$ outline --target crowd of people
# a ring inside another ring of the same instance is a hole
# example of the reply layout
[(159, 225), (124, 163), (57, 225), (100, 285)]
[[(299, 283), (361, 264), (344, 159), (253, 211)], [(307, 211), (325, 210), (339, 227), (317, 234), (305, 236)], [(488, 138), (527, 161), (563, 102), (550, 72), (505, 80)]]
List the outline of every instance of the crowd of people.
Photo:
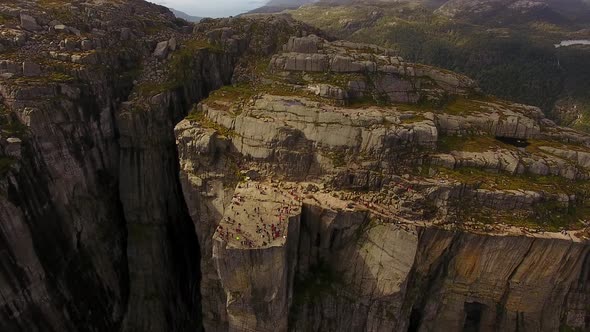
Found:
[[(232, 200), (226, 215), (216, 230), (218, 236), (226, 242), (239, 243), (240, 246), (251, 248), (268, 246), (276, 240), (281, 238), (286, 239), (289, 218), (300, 208), (302, 199), (296, 188), (286, 192), (282, 190), (257, 183), (246, 182), (245, 184), (238, 186), (238, 192), (233, 195)], [(255, 190), (255, 195), (247, 194), (247, 190)], [(262, 199), (253, 198), (257, 195)], [(269, 199), (263, 199), (265, 195)]]

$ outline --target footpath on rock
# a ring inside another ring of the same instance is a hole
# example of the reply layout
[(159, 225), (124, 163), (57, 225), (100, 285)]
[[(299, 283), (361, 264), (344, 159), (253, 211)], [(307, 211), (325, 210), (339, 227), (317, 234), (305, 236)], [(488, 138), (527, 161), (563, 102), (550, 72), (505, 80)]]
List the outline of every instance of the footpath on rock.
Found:
[(483, 94), (471, 78), (434, 67), (408, 62), (393, 51), (372, 45), (335, 41), (320, 31), (282, 14), (205, 20), (195, 25), (175, 18), (167, 8), (138, 0), (86, 1), (20, 0), (0, 3), (0, 214), (2, 270), (0, 328), (7, 331), (78, 331), (83, 325), (93, 330), (124, 331), (189, 331), (203, 327), (208, 331), (364, 330), (459, 329), (475, 319), (481, 330), (553, 331), (566, 328), (588, 329), (588, 223), (590, 191), (590, 135), (555, 125), (537, 108), (514, 103)]

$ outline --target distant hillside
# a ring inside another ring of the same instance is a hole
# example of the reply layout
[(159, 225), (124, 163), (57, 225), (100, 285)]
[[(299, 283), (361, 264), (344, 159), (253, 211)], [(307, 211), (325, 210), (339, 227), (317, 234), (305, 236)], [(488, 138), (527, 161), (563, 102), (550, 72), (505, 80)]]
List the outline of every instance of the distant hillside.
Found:
[(572, 19), (581, 19), (585, 20), (589, 18), (588, 13), (590, 8), (585, 0), (545, 0), (527, 1), (505, 0), (448, 0), (439, 9), (439, 13), (449, 16), (456, 16), (473, 18), (477, 19), (488, 18), (494, 18), (512, 16), (516, 13), (522, 17), (524, 15), (536, 19), (543, 19), (554, 22), (563, 20), (562, 16)]
[(429, 64), (465, 74), (477, 80), (484, 92), (519, 102), (538, 106), (564, 124), (590, 131), (590, 53), (590, 48), (586, 46), (576, 46), (557, 48), (553, 45), (565, 40), (590, 40), (590, 12), (586, 2), (579, 0), (456, 0), (442, 1), (436, 0), (382, 1), (354, 0), (323, 0), (314, 5), (305, 6), (290, 12), (294, 18), (315, 26), (336, 37), (358, 42), (372, 43), (396, 50), (400, 56), (411, 61)]
[(190, 22), (198, 22), (203, 18), (190, 15), (181, 11), (171, 8), (169, 8), (176, 17), (183, 19)]
[(271, 6), (280, 7), (278, 6), (287, 7), (298, 7), (302, 5), (310, 3), (317, 2), (318, 1), (310, 0), (271, 0), (265, 5), (273, 7)]
[[(484, 17), (490, 18), (498, 15), (503, 16), (511, 12), (517, 12), (521, 14), (543, 15), (543, 16), (560, 14), (572, 17), (578, 17), (586, 12), (590, 9), (590, 0), (320, 0), (319, 4), (344, 5), (375, 4), (418, 4), (433, 8), (438, 8), (439, 13), (449, 16), (456, 16), (480, 19)], [(584, 19), (589, 18), (585, 14)]]
[(295, 9), (300, 7), (303, 5), (318, 2), (318, 0), (270, 0), (265, 6), (255, 9), (248, 13), (269, 13), (278, 12), (282, 11), (286, 9)]

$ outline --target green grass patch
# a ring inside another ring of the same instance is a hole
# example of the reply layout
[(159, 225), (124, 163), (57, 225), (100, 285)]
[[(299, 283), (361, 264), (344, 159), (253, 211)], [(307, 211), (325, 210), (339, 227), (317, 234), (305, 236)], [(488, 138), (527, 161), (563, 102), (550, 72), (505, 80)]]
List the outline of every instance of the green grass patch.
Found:
[(326, 155), (331, 159), (332, 163), (335, 168), (343, 167), (346, 165), (346, 161), (345, 154), (343, 151), (332, 151), (334, 152), (330, 152)]
[(412, 124), (420, 122), (427, 120), (427, 118), (420, 114), (416, 114), (410, 117), (404, 117), (401, 121), (402, 124)]
[(252, 86), (248, 84), (241, 84), (237, 85), (230, 85), (224, 86), (210, 94), (208, 98), (203, 101), (206, 103), (212, 103), (219, 102), (234, 103), (240, 101), (249, 99), (257, 93), (259, 89)]
[(142, 96), (154, 96), (164, 92), (173, 90), (180, 87), (179, 83), (172, 81), (167, 81), (162, 83), (150, 82), (146, 82), (138, 84), (135, 88), (138, 93)]
[(63, 83), (71, 82), (75, 80), (73, 77), (67, 74), (59, 72), (53, 72), (49, 74), (48, 79), (54, 82), (58, 82)]
[(204, 111), (193, 110), (189, 114), (185, 119), (189, 121), (196, 122), (203, 128), (212, 129), (216, 131), (220, 135), (224, 137), (233, 137), (237, 134), (232, 130), (215, 122), (209, 118), (207, 116)]
[(590, 181), (586, 180), (569, 180), (565, 178), (556, 176), (518, 175), (509, 174), (502, 172), (494, 173), (479, 169), (470, 167), (464, 167), (452, 170), (440, 167), (436, 169), (440, 176), (445, 176), (451, 179), (477, 188), (493, 190), (525, 190), (530, 191), (545, 192), (549, 194), (557, 194), (561, 193), (572, 194), (581, 194), (585, 196), (590, 193)]
[(479, 113), (482, 111), (481, 107), (482, 105), (480, 101), (469, 99), (460, 95), (459, 97), (453, 98), (443, 109), (445, 113), (453, 115), (467, 115)]
[(517, 149), (513, 146), (502, 142), (491, 136), (482, 136), (478, 135), (468, 136), (460, 136), (444, 135), (439, 138), (438, 145), (438, 150), (442, 152), (448, 153), (452, 151), (482, 152), (501, 149), (512, 150)]
[(571, 207), (562, 205), (554, 201), (546, 201), (534, 205), (531, 210), (523, 211), (505, 211), (474, 205), (466, 207), (464, 203), (460, 206), (461, 210), (457, 216), (459, 220), (464, 222), (472, 220), (485, 224), (492, 224), (503, 223), (511, 226), (528, 228), (533, 229), (540, 229), (551, 232), (557, 232), (563, 229), (574, 230), (580, 229), (584, 227), (580, 221), (587, 217), (590, 211), (589, 207), (584, 205)]
[(540, 148), (543, 147), (549, 147), (564, 150), (583, 152), (590, 153), (590, 149), (581, 145), (572, 143), (565, 143), (557, 141), (542, 140), (536, 139), (532, 139), (527, 141), (530, 144), (526, 147), (526, 151), (532, 153), (547, 153)]
[(204, 50), (215, 52), (222, 52), (222, 49), (205, 41), (196, 39), (184, 42), (179, 49), (174, 52), (170, 60), (166, 65), (167, 77), (163, 82), (145, 82), (136, 86), (136, 91), (142, 96), (152, 96), (164, 92), (177, 89), (182, 87), (192, 80), (196, 79), (196, 71), (198, 67), (196, 54)]
[(53, 19), (57, 20), (66, 25), (76, 23), (77, 19), (73, 12), (70, 10), (68, 10), (69, 6), (64, 6), (64, 2), (61, 0), (38, 0), (37, 5), (46, 10), (50, 14)]

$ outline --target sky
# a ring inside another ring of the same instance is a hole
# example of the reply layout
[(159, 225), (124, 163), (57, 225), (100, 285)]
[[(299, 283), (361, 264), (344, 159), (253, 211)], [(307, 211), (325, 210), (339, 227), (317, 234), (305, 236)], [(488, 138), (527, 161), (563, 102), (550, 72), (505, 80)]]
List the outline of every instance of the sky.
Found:
[(269, 0), (151, 0), (154, 2), (169, 7), (182, 11), (190, 15), (202, 17), (224, 17), (236, 15), (244, 12), (253, 9), (263, 6)]

